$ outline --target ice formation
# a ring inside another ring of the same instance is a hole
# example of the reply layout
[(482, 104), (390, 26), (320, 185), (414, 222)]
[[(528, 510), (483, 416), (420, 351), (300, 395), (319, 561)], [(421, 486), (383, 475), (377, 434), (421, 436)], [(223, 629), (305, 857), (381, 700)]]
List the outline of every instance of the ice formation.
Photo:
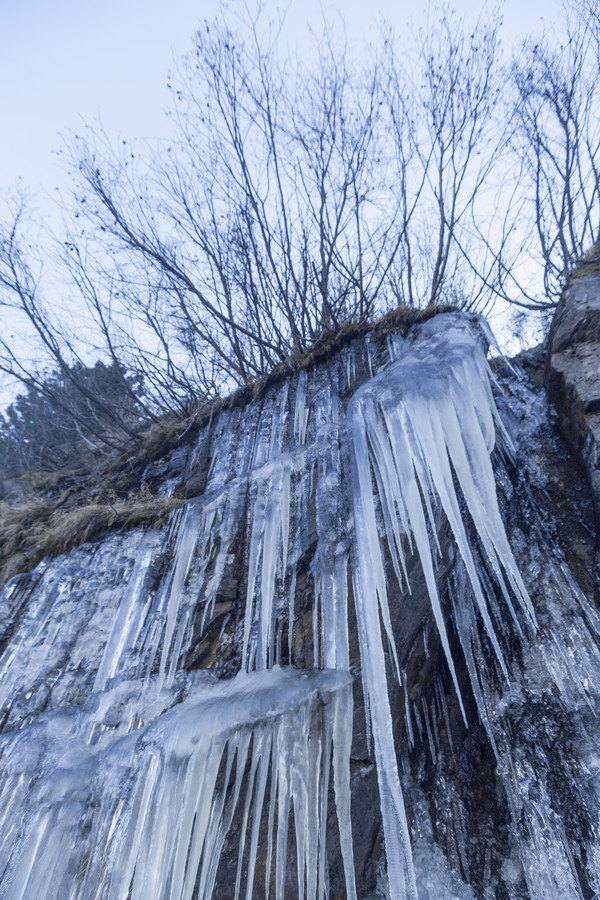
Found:
[[(509, 545), (499, 506), (491, 457), (497, 442), (506, 456), (511, 446), (494, 401), (482, 323), (466, 316), (444, 314), (378, 351), (371, 339), (347, 347), (334, 361), (271, 390), (261, 403), (227, 411), (202, 431), (188, 461), (189, 470), (210, 458), (202, 494), (177, 510), (164, 531), (112, 536), (40, 567), (31, 577), (13, 580), (1, 596), (7, 643), (0, 661), (1, 764), (0, 811), (0, 898), (210, 899), (231, 833), (239, 836), (229, 896), (249, 900), (258, 893), (284, 900), (292, 878), (302, 900), (326, 900), (328, 889), (327, 824), (334, 804), (347, 899), (356, 898), (351, 821), (350, 759), (353, 730), (352, 677), (360, 670), (378, 781), (387, 860), (381, 885), (391, 900), (457, 897), (469, 899), (466, 820), (459, 795), (447, 796), (455, 849), (454, 869), (434, 839), (426, 802), (409, 775), (409, 763), (398, 769), (400, 724), (394, 720), (392, 696), (398, 688), (408, 753), (426, 752), (434, 769), (455, 752), (446, 691), (438, 674), (429, 695), (413, 701), (401, 647), (402, 609), (392, 608), (389, 594), (409, 596), (416, 559), (458, 703), (468, 726), (456, 646), (503, 785), (515, 829), (514, 852), (505, 862), (505, 883), (524, 878), (532, 898), (582, 897), (570, 845), (543, 783), (535, 780), (536, 752), (524, 738), (509, 737), (501, 717), (519, 695), (553, 693), (573, 709), (597, 709), (600, 674), (596, 618), (555, 561), (538, 567), (548, 601), (541, 623)], [(228, 671), (191, 671), (215, 664), (193, 661), (204, 638), (228, 652)], [(524, 642), (519, 669), (507, 655), (509, 632)], [(350, 589), (353, 596), (360, 660), (352, 659)], [(443, 597), (437, 572), (450, 552), (455, 554)], [(436, 636), (423, 631), (425, 658)]]
[[(306, 374), (298, 382), (292, 430), (287, 383), (257, 419), (252, 408), (240, 424), (238, 411), (224, 417), (212, 438), (216, 447), (203, 496), (175, 513), (165, 534), (133, 534), (125, 540), (112, 538), (92, 550), (82, 573), (74, 559), (43, 570), (32, 591), (13, 583), (3, 597), (7, 610), (14, 609), (19, 624), (2, 658), (0, 701), (6, 728), (0, 738), (4, 776), (1, 793), (0, 897), (145, 898), (211, 898), (224, 841), (233, 822), (242, 830), (232, 896), (252, 898), (255, 866), (262, 866), (266, 893), (283, 899), (288, 869), (294, 870), (301, 897), (316, 900), (327, 895), (326, 839), (330, 770), (348, 898), (355, 897), (350, 812), (349, 759), (352, 728), (352, 690), (348, 667), (346, 546), (335, 530), (341, 475), (338, 449), (331, 446), (340, 424), (338, 391), (326, 384), (311, 413), (315, 422), (311, 445), (307, 446)], [(247, 515), (248, 559), (239, 675), (226, 681), (185, 671), (185, 658), (196, 632), (202, 633), (218, 611), (222, 584)], [(313, 565), (315, 588), (313, 669), (305, 671), (280, 666), (284, 624), (288, 658), (292, 656), (295, 584), (298, 561), (307, 550), (304, 530), (309, 496), (314, 502), (319, 538)], [(268, 858), (257, 861), (257, 844), (266, 818)], [(295, 859), (288, 858), (288, 830), (293, 817)], [(129, 543), (130, 566), (118, 559), (118, 545)], [(171, 560), (156, 585), (150, 577), (164, 559)], [(45, 697), (36, 705), (35, 690), (43, 688)]]
[[(391, 348), (392, 363), (355, 393), (350, 405), (354, 481), (354, 518), (358, 564), (355, 580), (355, 596), (368, 709), (371, 719), (380, 788), (391, 898), (417, 897), (410, 842), (396, 760), (381, 624), (394, 659), (397, 677), (401, 679), (388, 603), (384, 555), (377, 523), (375, 499), (379, 500), (389, 550), (397, 578), (407, 584), (405, 546), (416, 549), (422, 565), (433, 613), (458, 696), (460, 692), (435, 578), (434, 549), (438, 551), (436, 510), (442, 508), (469, 576), (476, 604), (503, 671), (508, 675), (462, 517), (455, 485), (455, 478), (488, 560), (512, 615), (516, 616), (506, 582), (531, 623), (535, 621), (530, 601), (510, 549), (498, 507), (490, 455), (494, 446), (497, 417), (481, 335), (462, 321), (450, 326), (441, 318), (423, 327), (418, 343)], [(429, 719), (425, 710), (425, 726), (430, 735)]]
[[(345, 722), (351, 707), (351, 682), (344, 672), (306, 673), (275, 667), (268, 671), (246, 674), (227, 681), (198, 680), (187, 698), (133, 731), (117, 727), (118, 736), (106, 731), (106, 720), (122, 701), (140, 700), (133, 685), (125, 681), (76, 714), (53, 710), (17, 735), (9, 734), (2, 741), (4, 774), (1, 796), (3, 842), (1, 852), (2, 896), (17, 900), (35, 897), (87, 898), (98, 897), (139, 900), (151, 897), (210, 898), (222, 847), (236, 812), (242, 811), (238, 865), (231, 896), (251, 898), (259, 829), (264, 809), (268, 818), (268, 855), (265, 862), (267, 891), (272, 864), (275, 896), (283, 897), (290, 812), (293, 807), (297, 852), (297, 876), (302, 896), (312, 899), (325, 896), (325, 824), (331, 755), (342, 842), (348, 848), (348, 744), (344, 737)], [(160, 699), (151, 691), (151, 699), (142, 697), (146, 710)], [(31, 770), (39, 776), (32, 783)]]

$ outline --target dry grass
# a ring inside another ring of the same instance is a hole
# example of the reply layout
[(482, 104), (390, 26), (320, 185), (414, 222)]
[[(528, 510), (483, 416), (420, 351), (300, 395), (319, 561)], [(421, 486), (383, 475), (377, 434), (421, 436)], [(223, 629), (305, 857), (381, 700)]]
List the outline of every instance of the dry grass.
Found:
[(600, 272), (600, 241), (598, 241), (579, 259), (575, 261), (574, 267), (570, 274), (571, 278), (583, 277), (595, 273)]
[(57, 499), (35, 497), (15, 504), (0, 503), (0, 586), (16, 573), (30, 570), (47, 555), (58, 555), (110, 531), (125, 530), (137, 526), (159, 527), (165, 520), (169, 512), (182, 501), (177, 499), (149, 495), (147, 490), (142, 490), (126, 499), (112, 503), (87, 503), (66, 507), (70, 492), (65, 492)]

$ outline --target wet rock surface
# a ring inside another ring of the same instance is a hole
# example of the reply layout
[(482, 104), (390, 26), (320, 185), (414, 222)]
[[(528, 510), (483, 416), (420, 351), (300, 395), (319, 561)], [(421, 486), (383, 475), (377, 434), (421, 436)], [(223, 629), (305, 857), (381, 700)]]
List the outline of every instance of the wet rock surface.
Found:
[(588, 477), (594, 504), (597, 524), (600, 524), (600, 274), (590, 274), (577, 278), (572, 278), (565, 290), (558, 306), (548, 339), (546, 374), (549, 395), (557, 410), (559, 427), (576, 458), (581, 460)]

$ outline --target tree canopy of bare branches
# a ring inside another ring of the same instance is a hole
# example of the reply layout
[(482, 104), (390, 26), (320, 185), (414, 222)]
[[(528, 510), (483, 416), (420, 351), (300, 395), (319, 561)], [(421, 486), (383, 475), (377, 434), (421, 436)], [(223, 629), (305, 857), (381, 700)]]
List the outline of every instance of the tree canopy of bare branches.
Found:
[(86, 334), (68, 325), (44, 285), (39, 253), (28, 238), (22, 206), (0, 234), (0, 304), (23, 322), (35, 349), (25, 354), (21, 340), (0, 338), (0, 370), (43, 393), (50, 369), (86, 396), (90, 388), (77, 375), (95, 359), (102, 359), (121, 380), (123, 392), (142, 384), (124, 415), (108, 398), (87, 396), (102, 424), (111, 421), (111, 441), (128, 439), (137, 432), (130, 413), (147, 420), (168, 412), (185, 417), (198, 401), (258, 378), (291, 354), (305, 351), (321, 333), (347, 322), (366, 322), (395, 305), (422, 306), (448, 304), (483, 312), (499, 300), (534, 310), (552, 309), (574, 261), (600, 237), (600, 119), (598, 107), (600, 20), (592, 0), (573, 0), (567, 7), (563, 45), (548, 34), (525, 42), (510, 60), (502, 54), (500, 13), (483, 14), (471, 29), (448, 7), (431, 8), (429, 27), (402, 41), (383, 27), (379, 44), (356, 51), (331, 21), (311, 34), (307, 57), (300, 61), (282, 52), (286, 19), (261, 7), (256, 15), (205, 22), (171, 75), (173, 140), (135, 145), (113, 142), (97, 127), (72, 138), (65, 152), (74, 185), (59, 253), (70, 308), (85, 316)]
[(535, 239), (528, 247), (542, 272), (543, 290), (536, 293), (524, 292), (524, 299), (534, 306), (553, 307), (556, 303), (573, 264), (600, 238), (600, 21), (596, 4), (579, 3), (567, 8), (565, 38), (558, 44), (546, 35), (526, 41), (513, 66), (515, 122), (514, 153), (520, 157), (524, 166), (524, 189), (528, 207), (526, 215), (535, 230)]
[[(257, 377), (290, 354), (304, 351), (321, 332), (349, 321), (363, 322), (399, 303), (422, 306), (453, 302), (478, 308), (492, 278), (477, 276), (471, 226), (479, 196), (492, 170), (500, 145), (489, 121), (500, 91), (497, 22), (485, 20), (470, 34), (447, 12), (434, 35), (423, 35), (415, 58), (421, 69), (416, 81), (391, 37), (359, 65), (343, 41), (329, 28), (316, 40), (313, 65), (284, 66), (277, 52), (280, 24), (251, 20), (242, 34), (218, 22), (197, 31), (192, 52), (171, 77), (177, 140), (153, 149), (150, 159), (139, 160), (126, 143), (116, 151), (104, 140), (75, 138), (71, 148), (72, 168), (78, 180), (77, 211), (84, 234), (70, 237), (70, 268), (81, 269), (82, 240), (92, 247), (99, 278), (119, 301), (120, 321), (141, 321), (154, 337), (157, 357), (187, 398), (198, 388), (206, 393)], [(98, 321), (108, 301), (83, 289)]]

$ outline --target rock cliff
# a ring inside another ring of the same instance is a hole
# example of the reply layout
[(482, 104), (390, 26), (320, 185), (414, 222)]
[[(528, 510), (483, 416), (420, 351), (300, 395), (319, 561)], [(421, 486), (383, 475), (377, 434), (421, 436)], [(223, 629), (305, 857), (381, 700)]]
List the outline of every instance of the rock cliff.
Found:
[(594, 600), (596, 539), (592, 497), (598, 505), (600, 279), (574, 281), (565, 292), (550, 338), (546, 372), (550, 397), (509, 366), (486, 367), (486, 324), (470, 317), (447, 313), (407, 331), (363, 336), (266, 390), (259, 400), (224, 410), (203, 424), (197, 436), (145, 468), (144, 481), (190, 498), (160, 527), (109, 534), (11, 579), (0, 596), (3, 634), (0, 687), (1, 731), (0, 897), (229, 898), (236, 897), (367, 898), (590, 898), (600, 895), (600, 770), (596, 749), (600, 731), (600, 621)]

